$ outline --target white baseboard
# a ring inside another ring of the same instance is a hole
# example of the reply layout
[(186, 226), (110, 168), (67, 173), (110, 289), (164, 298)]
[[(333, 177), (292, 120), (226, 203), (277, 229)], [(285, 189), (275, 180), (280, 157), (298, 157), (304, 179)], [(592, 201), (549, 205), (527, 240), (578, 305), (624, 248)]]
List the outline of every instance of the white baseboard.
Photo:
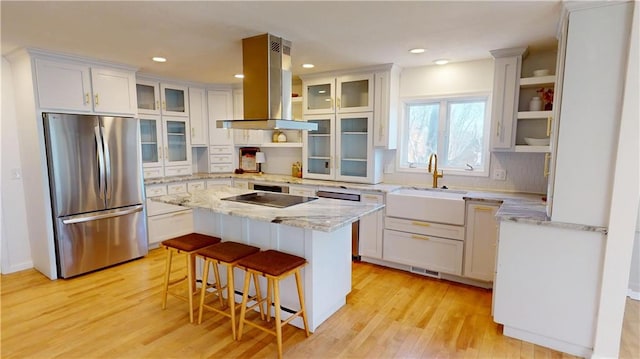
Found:
[(635, 291), (630, 288), (628, 290), (627, 296), (632, 299), (635, 300), (640, 301), (640, 291)]
[(29, 261), (25, 261), (20, 263), (10, 265), (6, 272), (4, 271), (3, 270), (2, 274), (8, 274), (20, 271), (34, 268), (33, 262), (30, 259)]
[(503, 334), (506, 336), (526, 341), (562, 352), (585, 358), (589, 358), (593, 353), (593, 349), (584, 347), (580, 345), (575, 344), (537, 334), (505, 325), (503, 329)]

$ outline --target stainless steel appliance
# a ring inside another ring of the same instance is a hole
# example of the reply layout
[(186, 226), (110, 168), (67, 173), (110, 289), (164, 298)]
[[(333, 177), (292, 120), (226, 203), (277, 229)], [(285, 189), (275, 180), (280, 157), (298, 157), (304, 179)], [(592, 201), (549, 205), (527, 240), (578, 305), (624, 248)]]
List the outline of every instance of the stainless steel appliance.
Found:
[[(342, 191), (326, 190), (319, 190), (315, 193), (318, 197), (352, 201), (361, 201), (361, 197), (360, 193), (351, 192), (347, 190)], [(352, 222), (352, 259), (358, 261), (359, 261), (361, 257), (359, 254), (359, 221)]]
[(217, 128), (254, 129), (271, 130), (275, 129), (308, 130), (317, 130), (317, 124), (304, 121), (291, 121), (291, 89), (292, 85), (291, 58), (291, 42), (271, 34), (261, 34), (253, 37), (242, 39), (243, 59), (243, 112), (245, 119), (241, 120), (226, 120), (217, 122)]
[(253, 192), (250, 193), (224, 198), (222, 200), (258, 205), (280, 208), (284, 208), (303, 203), (309, 202), (318, 199), (315, 197), (311, 197), (292, 195), (269, 192)]
[(63, 279), (143, 256), (148, 253), (148, 242), (140, 154), (138, 120), (133, 118), (51, 113), (43, 113), (43, 117), (53, 219), (58, 276)]

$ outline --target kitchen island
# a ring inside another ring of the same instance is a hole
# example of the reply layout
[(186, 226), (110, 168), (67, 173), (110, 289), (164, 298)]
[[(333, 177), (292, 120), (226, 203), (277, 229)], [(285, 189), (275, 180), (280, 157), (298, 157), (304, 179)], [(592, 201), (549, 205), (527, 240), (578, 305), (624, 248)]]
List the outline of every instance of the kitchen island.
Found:
[[(346, 296), (351, 290), (351, 224), (362, 217), (382, 209), (385, 205), (321, 198), (284, 208), (280, 208), (228, 201), (223, 199), (256, 191), (223, 186), (213, 189), (194, 191), (190, 193), (154, 197), (152, 200), (193, 208), (194, 232), (217, 236), (224, 241), (234, 241), (254, 245), (264, 250), (274, 249), (306, 258), (308, 262), (302, 273), (309, 328), (312, 332), (323, 322), (346, 303)], [(284, 311), (297, 310), (298, 304), (295, 280), (291, 277), (281, 282), (281, 305)], [(236, 268), (235, 279), (235, 288), (242, 288), (243, 272)], [(299, 317), (291, 321), (294, 326), (304, 328)], [(266, 282), (261, 283), (261, 289), (266, 293)], [(236, 301), (240, 302), (240, 295), (236, 293)], [(285, 318), (289, 313), (281, 313)]]

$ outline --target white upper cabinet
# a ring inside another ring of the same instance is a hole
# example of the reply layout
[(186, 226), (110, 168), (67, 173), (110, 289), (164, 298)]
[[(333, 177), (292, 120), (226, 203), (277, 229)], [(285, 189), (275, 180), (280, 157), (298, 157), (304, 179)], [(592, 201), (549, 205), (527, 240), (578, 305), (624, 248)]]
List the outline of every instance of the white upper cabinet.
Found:
[(191, 146), (208, 146), (208, 130), (209, 126), (207, 112), (207, 98), (205, 90), (201, 88), (189, 87), (189, 106), (191, 133)]
[(207, 94), (209, 132), (209, 143), (211, 146), (222, 145), (233, 145), (233, 133), (231, 129), (217, 128), (217, 121), (222, 120), (229, 120), (233, 118), (233, 103), (231, 90), (209, 90)]
[(160, 95), (159, 82), (141, 80), (137, 80), (136, 88), (138, 111), (139, 114), (145, 114), (160, 115)]
[(135, 76), (134, 72), (127, 70), (94, 66), (78, 62), (36, 58), (35, 65), (39, 107), (43, 109), (51, 109), (77, 112), (119, 114), (136, 114), (136, 99)]
[(375, 87), (374, 92), (374, 118), (373, 122), (374, 142), (374, 147), (382, 147), (388, 149), (397, 149), (397, 134), (399, 103), (399, 80), (400, 68), (394, 65), (388, 70), (375, 73), (374, 83)]
[(170, 84), (160, 83), (161, 105), (161, 112), (163, 115), (178, 116), (189, 116), (188, 95), (188, 87), (175, 84)]
[(304, 81), (303, 86), (303, 114), (309, 114), (364, 112), (373, 111), (374, 79), (373, 73), (367, 73), (365, 74), (351, 75), (314, 79)]
[(518, 82), (523, 54), (527, 48), (515, 48), (490, 51), (494, 59), (494, 81), (492, 99), (492, 121), (491, 146), (492, 150), (513, 150), (515, 132), (514, 121), (516, 117), (518, 98)]

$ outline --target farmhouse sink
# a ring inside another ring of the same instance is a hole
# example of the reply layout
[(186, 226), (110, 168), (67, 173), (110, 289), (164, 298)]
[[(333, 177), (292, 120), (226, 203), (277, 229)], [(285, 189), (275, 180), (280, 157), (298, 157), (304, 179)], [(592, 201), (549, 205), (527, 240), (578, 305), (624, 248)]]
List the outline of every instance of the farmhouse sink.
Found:
[(403, 188), (387, 194), (386, 211), (386, 216), (422, 221), (460, 225), (464, 225), (465, 211), (465, 202), (463, 198), (466, 192), (462, 191), (436, 190), (422, 189)]

